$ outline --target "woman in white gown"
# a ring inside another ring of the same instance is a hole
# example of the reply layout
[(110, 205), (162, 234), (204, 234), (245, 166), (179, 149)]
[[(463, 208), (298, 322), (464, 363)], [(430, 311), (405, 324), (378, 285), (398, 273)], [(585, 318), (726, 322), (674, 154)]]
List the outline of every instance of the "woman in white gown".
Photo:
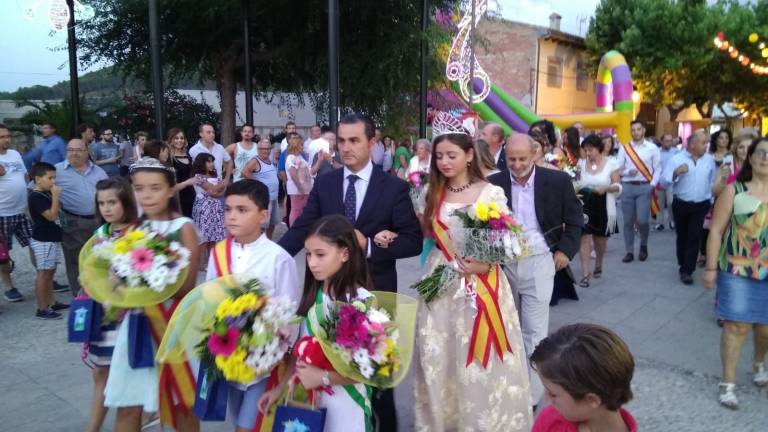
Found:
[[(434, 235), (438, 245), (429, 254), (424, 274), (430, 275), (438, 265), (456, 265), (469, 283), (457, 278), (445, 284), (437, 297), (428, 306), (421, 300), (418, 312), (415, 364), (415, 419), (417, 431), (530, 431), (532, 419), (528, 374), (518, 317), (507, 279), (498, 266), (457, 257), (451, 238), (462, 225), (453, 212), (481, 201), (494, 202), (505, 212), (507, 207), (503, 190), (486, 182), (475, 158), (471, 137), (464, 134), (452, 133), (437, 137), (433, 146), (431, 175), (423, 221), (425, 232)], [(484, 337), (474, 329), (476, 320), (484, 320), (488, 315), (476, 312), (484, 306), (497, 311), (503, 331), (492, 332)], [(456, 295), (460, 288), (470, 287), (477, 294), (486, 280), (490, 296)], [(484, 357), (474, 355), (487, 344)], [(496, 299), (482, 303), (477, 300), (483, 297)]]

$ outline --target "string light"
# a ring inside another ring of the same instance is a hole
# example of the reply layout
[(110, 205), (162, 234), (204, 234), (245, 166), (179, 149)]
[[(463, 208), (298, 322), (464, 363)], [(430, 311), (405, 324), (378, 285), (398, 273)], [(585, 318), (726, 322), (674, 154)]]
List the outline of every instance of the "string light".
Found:
[[(733, 43), (728, 41), (723, 32), (719, 32), (713, 41), (714, 45), (720, 50), (739, 63), (742, 67), (748, 67), (755, 75), (768, 75), (768, 64), (757, 64), (748, 56), (739, 50)], [(768, 58), (768, 49), (764, 42), (760, 42), (759, 46), (761, 56), (764, 58)], [(748, 38), (749, 42), (755, 44), (761, 39), (757, 33), (751, 33)]]
[[(38, 11), (46, 1), (48, 2), (47, 15), (48, 22), (54, 31), (59, 32), (67, 30), (70, 17), (70, 12), (65, 0), (36, 0), (22, 9), (22, 15), (25, 19), (32, 20), (36, 18)], [(92, 6), (82, 4), (79, 0), (74, 0), (74, 7), (75, 17), (77, 22), (87, 21), (95, 17), (95, 11)]]

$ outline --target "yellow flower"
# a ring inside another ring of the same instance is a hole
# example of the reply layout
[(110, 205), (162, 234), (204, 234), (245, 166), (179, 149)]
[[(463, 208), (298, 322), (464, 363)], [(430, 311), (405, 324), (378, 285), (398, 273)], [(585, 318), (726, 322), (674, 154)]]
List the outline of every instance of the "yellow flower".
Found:
[(114, 244), (114, 249), (115, 253), (120, 254), (124, 254), (129, 253), (132, 249), (132, 243), (128, 241), (124, 238), (119, 238), (121, 239), (116, 240)]
[(489, 202), (488, 206), (491, 211), (499, 211), (499, 208), (495, 202)]
[(247, 384), (255, 379), (255, 371), (246, 365), (245, 361), (247, 353), (243, 348), (239, 348), (228, 357), (218, 355), (215, 359), (216, 366), (221, 370), (227, 380)]
[(483, 203), (481, 202), (476, 205), (475, 210), (476, 215), (477, 219), (483, 222), (484, 222), (488, 221), (489, 213), (488, 207)]
[(264, 302), (264, 298), (257, 295), (253, 293), (247, 293), (237, 298), (234, 302), (235, 309), (241, 311), (240, 313), (247, 310), (257, 309), (262, 306)]
[(389, 377), (390, 375), (390, 367), (388, 366), (384, 366), (379, 369), (378, 374), (379, 375), (383, 377)]
[(136, 242), (145, 238), (145, 232), (140, 230), (134, 230), (125, 234), (124, 238), (128, 241), (132, 243)]
[(489, 211), (489, 217), (492, 219), (496, 219), (500, 218), (500, 212), (496, 210), (493, 210)]
[(216, 319), (222, 320), (227, 317), (240, 315), (235, 313), (233, 301), (232, 299), (228, 297), (223, 301), (219, 304), (216, 310)]

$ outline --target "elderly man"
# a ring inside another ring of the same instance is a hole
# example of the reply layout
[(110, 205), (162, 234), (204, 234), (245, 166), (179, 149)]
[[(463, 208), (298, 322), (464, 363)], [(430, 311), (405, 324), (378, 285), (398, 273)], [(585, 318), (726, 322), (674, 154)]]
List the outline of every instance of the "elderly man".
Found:
[(504, 171), (507, 168), (504, 153), (505, 147), (504, 143), (505, 139), (504, 135), (504, 131), (501, 126), (495, 123), (487, 123), (481, 131), (480, 138), (487, 142), (489, 145), (490, 151), (494, 158), (497, 167), (500, 171)]
[(664, 169), (662, 184), (666, 187), (673, 187), (674, 198), (672, 202), (673, 213), (677, 237), (676, 248), (680, 279), (684, 284), (691, 285), (693, 281), (692, 275), (696, 267), (696, 262), (703, 231), (703, 221), (710, 208), (712, 196), (711, 190), (717, 170), (714, 159), (711, 154), (707, 152), (708, 136), (702, 131), (696, 131), (689, 139), (687, 151), (682, 151), (674, 155), (668, 162)]
[(60, 203), (61, 207), (61, 218), (63, 230), (62, 245), (69, 284), (73, 295), (77, 296), (80, 291), (78, 262), (80, 251), (83, 245), (92, 235), (98, 224), (95, 214), (96, 210), (95, 206), (96, 184), (101, 180), (109, 178), (104, 170), (90, 161), (86, 144), (80, 139), (71, 139), (66, 147), (67, 157), (65, 161), (56, 164), (56, 184), (61, 187)]
[[(505, 191), (511, 212), (522, 227), (533, 255), (504, 267), (517, 303), (526, 357), (530, 356), (538, 343), (547, 336), (549, 317), (549, 305), (553, 290), (555, 273), (565, 268), (579, 249), (583, 216), (581, 204), (574, 191), (570, 178), (566, 173), (536, 166), (534, 162), (537, 144), (529, 135), (513, 134), (508, 139), (505, 152), (508, 169), (492, 175), (488, 178), (489, 182), (500, 187)], [(530, 370), (532, 402), (537, 405), (543, 394), (543, 386), (536, 373)]]

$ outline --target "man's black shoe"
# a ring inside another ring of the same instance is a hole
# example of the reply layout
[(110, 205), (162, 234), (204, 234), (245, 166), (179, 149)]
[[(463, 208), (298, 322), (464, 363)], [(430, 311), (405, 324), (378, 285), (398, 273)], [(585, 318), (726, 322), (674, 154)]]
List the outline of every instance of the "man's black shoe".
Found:
[(632, 253), (627, 253), (622, 260), (623, 263), (628, 263), (633, 261), (634, 259), (634, 257)]
[(688, 285), (692, 285), (694, 281), (692, 276), (690, 274), (682, 273), (680, 275), (680, 279), (682, 283)]

